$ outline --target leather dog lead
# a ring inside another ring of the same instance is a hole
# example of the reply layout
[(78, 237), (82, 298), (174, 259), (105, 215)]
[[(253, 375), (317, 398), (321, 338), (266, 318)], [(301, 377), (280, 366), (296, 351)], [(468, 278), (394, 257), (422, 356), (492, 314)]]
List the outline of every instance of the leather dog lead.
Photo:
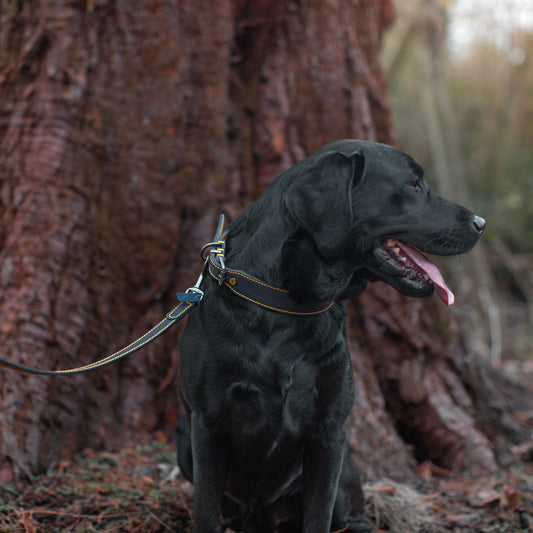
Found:
[[(203, 293), (199, 288), (203, 278), (207, 262), (205, 262), (201, 273), (195, 285), (187, 290), (186, 292), (177, 294), (180, 304), (168, 313), (160, 322), (141, 337), (115, 353), (99, 360), (79, 367), (62, 370), (48, 370), (35, 368), (11, 362), (0, 357), (0, 366), (23, 373), (52, 376), (53, 375), (68, 375), (84, 373), (109, 365), (126, 357), (146, 346), (160, 336), (167, 330), (180, 321), (202, 301)], [(218, 226), (212, 243), (205, 245), (203, 249), (216, 243), (221, 237), (224, 220), (224, 215), (220, 215)]]

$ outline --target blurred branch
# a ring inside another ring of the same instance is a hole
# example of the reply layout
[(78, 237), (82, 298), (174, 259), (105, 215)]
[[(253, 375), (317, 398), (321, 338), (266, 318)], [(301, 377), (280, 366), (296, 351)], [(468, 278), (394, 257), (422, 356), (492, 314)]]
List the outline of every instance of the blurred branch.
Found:
[(500, 258), (503, 264), (511, 276), (516, 285), (519, 289), (526, 302), (530, 321), (533, 323), (533, 277), (527, 270), (523, 269), (517, 260), (515, 255), (510, 251), (508, 247), (500, 238), (497, 237), (491, 240), (490, 245)]
[(490, 346), (490, 361), (493, 363), (499, 363), (502, 359), (502, 332), (500, 312), (499, 306), (495, 302), (486, 284), (478, 290), (479, 299), (484, 309), (489, 322)]

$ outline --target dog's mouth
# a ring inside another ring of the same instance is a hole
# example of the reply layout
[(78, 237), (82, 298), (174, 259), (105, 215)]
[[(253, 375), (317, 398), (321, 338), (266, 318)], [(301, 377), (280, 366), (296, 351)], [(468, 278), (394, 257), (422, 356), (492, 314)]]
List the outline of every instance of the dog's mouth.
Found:
[(448, 306), (453, 305), (455, 298), (453, 293), (447, 286), (439, 269), (420, 252), (415, 248), (411, 246), (390, 238), (384, 241), (374, 249), (374, 254), (382, 266), (391, 274), (396, 277), (402, 277), (407, 284), (415, 290), (426, 291), (434, 288), (441, 300)]

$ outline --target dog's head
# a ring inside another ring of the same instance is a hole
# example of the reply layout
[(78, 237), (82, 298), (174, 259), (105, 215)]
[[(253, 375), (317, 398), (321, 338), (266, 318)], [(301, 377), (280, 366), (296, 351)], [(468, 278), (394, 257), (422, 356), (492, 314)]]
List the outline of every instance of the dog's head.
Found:
[(325, 262), (338, 262), (353, 265), (353, 271), (340, 296), (345, 297), (361, 291), (368, 281), (383, 280), (408, 296), (428, 296), (435, 290), (447, 305), (453, 304), (453, 293), (448, 289), (437, 268), (421, 252), (438, 255), (450, 255), (464, 253), (475, 245), (485, 227), (485, 221), (468, 210), (434, 193), (425, 181), (422, 167), (406, 154), (390, 146), (362, 141), (343, 140), (325, 146), (301, 164), (285, 196), (285, 204), (292, 218), (311, 238), (318, 252)]

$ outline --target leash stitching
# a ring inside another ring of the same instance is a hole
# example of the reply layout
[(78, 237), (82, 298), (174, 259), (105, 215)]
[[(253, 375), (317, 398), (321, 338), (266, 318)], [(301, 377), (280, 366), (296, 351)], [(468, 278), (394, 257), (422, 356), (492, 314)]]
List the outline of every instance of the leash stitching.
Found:
[[(180, 300), (180, 304), (172, 310), (166, 314), (164, 318), (155, 326), (139, 338), (117, 352), (95, 362), (89, 364), (74, 368), (62, 370), (46, 370), (31, 367), (17, 363), (13, 363), (0, 357), (0, 366), (23, 373), (38, 375), (69, 375), (82, 373), (106, 366), (127, 356), (142, 348), (160, 336), (168, 329), (182, 318), (197, 305), (200, 303), (204, 295), (199, 287), (203, 279), (206, 268), (207, 261), (205, 261), (202, 270), (198, 279), (194, 286), (189, 288), (182, 296), (192, 296), (187, 293), (193, 293), (192, 300)], [(202, 248), (202, 257), (205, 247), (225, 241), (220, 241), (224, 222), (224, 215), (220, 215), (218, 224), (214, 239), (215, 242), (209, 243)], [(181, 293), (178, 293), (179, 300)]]

